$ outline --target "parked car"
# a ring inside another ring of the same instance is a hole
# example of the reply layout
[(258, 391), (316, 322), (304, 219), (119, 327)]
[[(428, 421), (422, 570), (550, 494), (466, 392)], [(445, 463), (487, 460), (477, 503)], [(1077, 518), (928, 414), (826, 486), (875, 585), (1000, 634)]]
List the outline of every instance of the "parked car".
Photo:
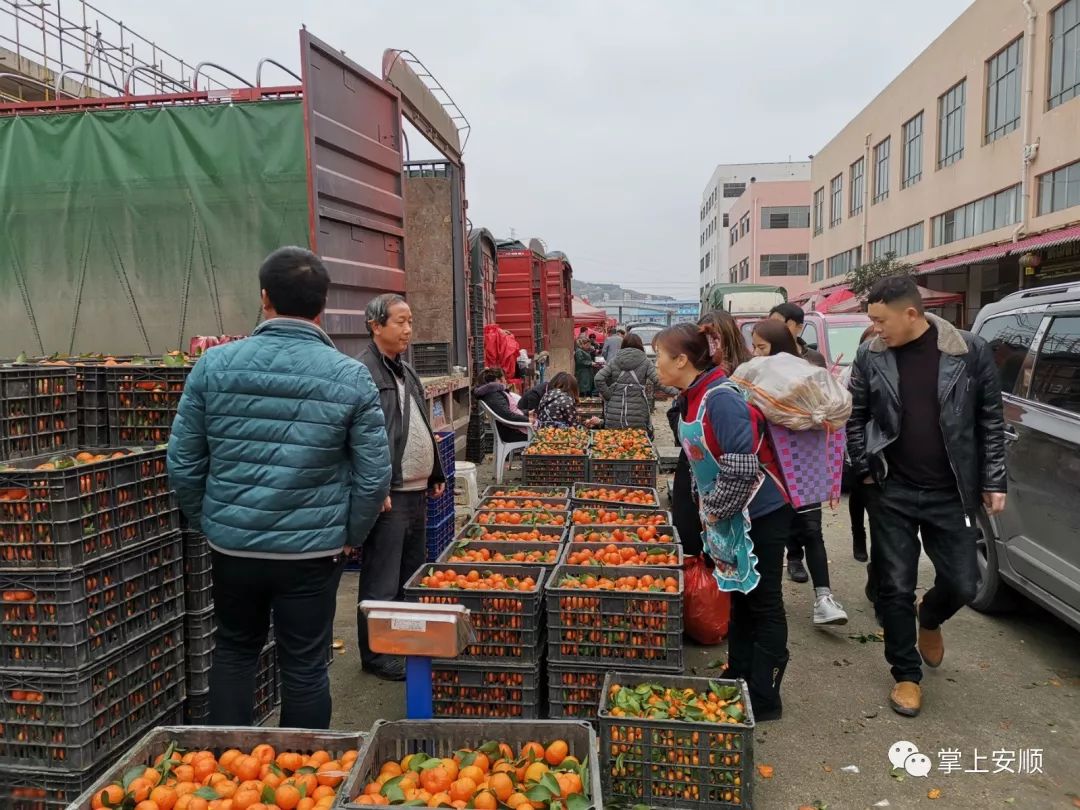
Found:
[[(806, 312), (802, 337), (808, 346), (822, 353), (830, 367), (850, 365), (858, 348), (860, 338), (870, 323), (869, 317), (864, 313), (836, 314)], [(736, 317), (743, 335), (750, 347), (753, 326), (765, 316)]]
[(1080, 284), (1063, 284), (1017, 292), (998, 302), (982, 308), (972, 330), (990, 343), (999, 372), (1004, 404), (1009, 492), (1005, 511), (992, 519), (982, 511), (979, 516), (979, 589), (971, 607), (988, 613), (1008, 609), (1018, 591), (1080, 631), (1080, 480)]
[(665, 328), (665, 325), (654, 323), (641, 323), (637, 324), (632, 324), (627, 327), (628, 333), (632, 332), (640, 337), (644, 346), (644, 350), (648, 358), (655, 359), (655, 353), (652, 345), (653, 337)]

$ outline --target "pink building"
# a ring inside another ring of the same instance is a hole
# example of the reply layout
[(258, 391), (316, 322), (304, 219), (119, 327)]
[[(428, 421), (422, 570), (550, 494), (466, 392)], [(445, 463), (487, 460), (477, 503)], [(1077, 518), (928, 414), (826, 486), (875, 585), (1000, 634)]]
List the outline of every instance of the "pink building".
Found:
[(734, 204), (729, 215), (728, 273), (720, 279), (730, 283), (752, 283), (773, 284), (784, 287), (790, 301), (810, 288), (809, 261), (811, 184), (806, 180), (752, 182)]

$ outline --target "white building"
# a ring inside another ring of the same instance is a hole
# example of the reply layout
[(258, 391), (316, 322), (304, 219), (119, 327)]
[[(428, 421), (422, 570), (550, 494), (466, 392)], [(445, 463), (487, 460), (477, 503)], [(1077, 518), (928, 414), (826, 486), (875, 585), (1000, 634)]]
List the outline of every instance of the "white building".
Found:
[(702, 193), (699, 224), (699, 289), (711, 284), (728, 280), (729, 221), (728, 214), (737, 199), (742, 195), (747, 183), (758, 181), (810, 180), (810, 161), (739, 164), (722, 164), (717, 166)]

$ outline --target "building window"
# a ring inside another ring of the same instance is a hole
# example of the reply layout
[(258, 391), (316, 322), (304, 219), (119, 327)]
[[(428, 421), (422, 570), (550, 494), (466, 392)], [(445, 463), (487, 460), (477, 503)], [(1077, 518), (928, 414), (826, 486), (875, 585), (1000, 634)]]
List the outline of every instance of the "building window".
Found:
[(740, 230), (740, 236), (745, 236), (750, 232), (751, 228), (749, 213), (745, 213), (741, 219), (739, 224)]
[(729, 283), (737, 283), (738, 278), (737, 275), (738, 271), (736, 266), (732, 266), (729, 270)]
[(939, 98), (939, 122), (938, 169), (943, 168), (957, 162), (963, 157), (964, 147), (964, 120), (966, 89), (966, 78), (954, 86)]
[(863, 200), (865, 192), (865, 158), (860, 158), (850, 166), (850, 215), (854, 216), (863, 210)]
[(777, 276), (802, 276), (808, 273), (808, 254), (765, 254), (760, 257), (760, 277)]
[(722, 215), (722, 227), (727, 228), (729, 227), (729, 214), (726, 213)]
[(820, 282), (824, 280), (824, 261), (818, 261), (813, 264), (811, 270), (811, 282)]
[(855, 248), (833, 256), (828, 259), (828, 274), (830, 278), (847, 274), (851, 270), (861, 265), (861, 247), (855, 247)]
[(946, 212), (932, 219), (932, 247), (944, 245), (1014, 224), (1019, 220), (1019, 186), (1014, 186), (1009, 188)]
[(1039, 188), (1039, 195), (1038, 214), (1043, 215), (1075, 206), (1080, 205), (1080, 161), (1042, 175), (1038, 178)]
[(842, 217), (843, 198), (842, 187), (843, 175), (839, 174), (830, 180), (830, 227), (834, 227), (840, 224)]
[(824, 187), (815, 191), (813, 197), (813, 231), (814, 235), (822, 233), (823, 229)]
[(786, 229), (809, 228), (810, 224), (810, 206), (783, 206), (779, 207), (762, 207), (761, 228), (766, 229)]
[(705, 258), (705, 266), (707, 269), (710, 265), (711, 255), (711, 251), (706, 253)]
[(1012, 132), (1018, 127), (1021, 115), (1020, 100), (1022, 36), (1006, 47), (987, 62), (987, 86), (985, 142), (989, 143)]
[(1051, 109), (1075, 97), (1080, 89), (1080, 0), (1068, 0), (1051, 12), (1050, 96), (1047, 104)]
[(742, 195), (745, 190), (746, 184), (744, 183), (723, 183), (723, 198), (737, 198)]
[(875, 171), (874, 176), (874, 193), (871, 204), (875, 204), (888, 198), (889, 192), (889, 169), (891, 145), (891, 135), (875, 146), (873, 154)]
[(906, 188), (915, 184), (922, 178), (922, 152), (923, 113), (920, 112), (903, 125), (903, 173), (902, 188)]
[(699, 273), (704, 273), (705, 267), (705, 261), (703, 257), (700, 260), (700, 268)]
[(924, 225), (922, 221), (913, 225), (870, 242), (869, 246), (871, 259), (879, 259), (891, 252), (897, 257), (903, 257), (923, 250), (924, 244)]
[(738, 240), (738, 227), (731, 227), (729, 234), (729, 245), (734, 245)]

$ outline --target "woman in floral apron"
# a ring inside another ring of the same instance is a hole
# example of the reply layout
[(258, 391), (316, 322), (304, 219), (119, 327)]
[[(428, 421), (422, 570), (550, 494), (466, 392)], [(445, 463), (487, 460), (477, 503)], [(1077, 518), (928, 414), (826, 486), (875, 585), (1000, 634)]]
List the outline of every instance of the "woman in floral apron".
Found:
[(727, 379), (723, 369), (713, 367), (708, 336), (695, 324), (679, 324), (661, 331), (653, 340), (660, 383), (680, 389), (686, 406), (678, 425), (679, 440), (688, 459), (700, 505), (705, 550), (716, 563), (714, 574), (718, 587), (733, 594), (727, 662), (723, 677), (747, 679), (755, 717), (759, 721), (778, 719), (783, 714), (779, 687), (788, 661), (786, 616), (782, 596), (782, 573), (785, 549), (794, 516), (785, 492), (775, 483), (780, 473), (765, 436), (763, 415), (747, 403), (739, 388)]

